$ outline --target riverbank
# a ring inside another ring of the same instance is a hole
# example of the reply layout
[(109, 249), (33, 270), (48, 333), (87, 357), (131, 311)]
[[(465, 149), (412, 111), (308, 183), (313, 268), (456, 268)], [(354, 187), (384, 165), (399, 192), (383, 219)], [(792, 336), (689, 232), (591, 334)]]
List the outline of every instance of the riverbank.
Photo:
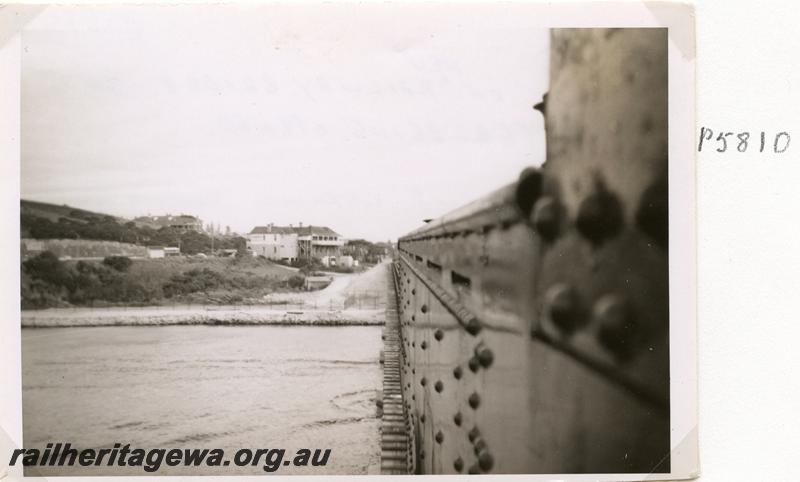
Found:
[(304, 325), (327, 326), (364, 325), (384, 325), (385, 309), (309, 310), (298, 311), (274, 309), (270, 307), (254, 305), (250, 306), (194, 307), (186, 306), (169, 308), (159, 307), (125, 308), (89, 308), (63, 309), (57, 308), (22, 312), (21, 321), (22, 327), (32, 328), (37, 327), (126, 326), (183, 325)]
[(337, 275), (328, 287), (320, 291), (289, 293), (271, 293), (260, 300), (263, 304), (207, 305), (178, 304), (170, 306), (71, 308), (55, 308), (22, 311), (21, 322), (23, 327), (122, 326), (187, 325), (306, 325), (329, 326), (360, 325), (381, 325), (385, 324), (386, 280), (387, 263), (383, 263), (361, 273)]
[(301, 291), (305, 276), (265, 259), (248, 257), (230, 258), (200, 258), (180, 257), (157, 259), (131, 259), (122, 257), (93, 261), (60, 260), (51, 253), (44, 252), (23, 262), (21, 274), (21, 304), (24, 309), (84, 307), (144, 306), (158, 306), (168, 304), (258, 304), (265, 295), (276, 294), (289, 295)]

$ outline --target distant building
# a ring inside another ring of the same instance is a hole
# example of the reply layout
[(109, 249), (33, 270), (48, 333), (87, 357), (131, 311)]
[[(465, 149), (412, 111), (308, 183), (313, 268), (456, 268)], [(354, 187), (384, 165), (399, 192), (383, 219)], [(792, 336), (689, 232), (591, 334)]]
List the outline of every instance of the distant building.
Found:
[(254, 256), (263, 256), (269, 259), (291, 262), (295, 261), (298, 257), (298, 236), (291, 227), (281, 227), (270, 224), (266, 226), (256, 226), (247, 236), (247, 248), (252, 252)]
[(346, 242), (339, 234), (327, 227), (308, 226), (303, 228), (302, 225), (297, 229), (299, 256), (305, 258), (314, 258), (319, 259), (326, 257), (330, 260), (332, 257), (335, 265), (335, 258), (341, 255), (342, 248)]
[(260, 255), (270, 259), (281, 260), (290, 262), (300, 259), (319, 259), (339, 256), (345, 241), (339, 234), (327, 227), (307, 226), (277, 226), (270, 224), (265, 226), (256, 226), (247, 236), (247, 248), (256, 256)]
[(160, 258), (171, 257), (176, 256), (180, 256), (180, 247), (150, 246), (147, 246), (147, 257), (155, 259)]
[(190, 231), (203, 232), (203, 226), (202, 221), (196, 216), (182, 214), (180, 215), (168, 215), (159, 216), (141, 216), (133, 219), (133, 222), (140, 226), (146, 226), (154, 229), (158, 229), (166, 227), (178, 229), (184, 231)]

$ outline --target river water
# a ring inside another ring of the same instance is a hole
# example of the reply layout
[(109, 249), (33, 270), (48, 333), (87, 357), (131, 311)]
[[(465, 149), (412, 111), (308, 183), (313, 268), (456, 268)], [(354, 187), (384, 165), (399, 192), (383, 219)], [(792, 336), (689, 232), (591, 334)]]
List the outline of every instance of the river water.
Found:
[[(130, 444), (132, 448), (223, 448), (230, 457), (240, 448), (286, 448), (288, 454), (299, 448), (332, 448), (327, 467), (283, 467), (274, 474), (364, 474), (376, 471), (379, 464), (379, 426), (374, 399), (382, 381), (378, 356), (381, 348), (380, 326), (197, 326), (102, 327), (35, 329), (22, 329), (23, 433), (25, 447), (41, 447), (50, 442), (69, 442), (76, 448), (110, 448), (115, 443)], [(40, 475), (146, 475), (141, 468), (101, 467), (39, 468)], [(175, 468), (163, 466), (157, 474), (243, 474), (264, 475), (263, 467)]]

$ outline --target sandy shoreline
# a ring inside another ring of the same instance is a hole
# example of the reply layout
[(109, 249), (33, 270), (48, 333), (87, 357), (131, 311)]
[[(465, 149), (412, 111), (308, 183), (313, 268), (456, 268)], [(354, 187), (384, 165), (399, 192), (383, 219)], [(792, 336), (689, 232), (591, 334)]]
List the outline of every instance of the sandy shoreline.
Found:
[(23, 311), (21, 317), (21, 327), (120, 326), (189, 325), (301, 325), (328, 326), (361, 325), (384, 325), (385, 309), (358, 310), (350, 309), (342, 311), (332, 310), (279, 310), (257, 306), (238, 306), (236, 307), (216, 307), (212, 308), (198, 307), (167, 308), (159, 307), (131, 308), (101, 308), (55, 309)]

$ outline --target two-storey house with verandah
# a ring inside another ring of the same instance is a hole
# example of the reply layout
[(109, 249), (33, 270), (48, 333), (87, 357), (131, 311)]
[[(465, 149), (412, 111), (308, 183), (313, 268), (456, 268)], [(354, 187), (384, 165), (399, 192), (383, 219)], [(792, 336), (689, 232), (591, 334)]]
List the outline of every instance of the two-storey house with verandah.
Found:
[(256, 226), (247, 236), (247, 246), (254, 256), (263, 256), (269, 259), (280, 260), (291, 262), (300, 259), (334, 259), (341, 255), (341, 250), (345, 243), (345, 239), (330, 228), (322, 226), (305, 226), (301, 223), (297, 226), (277, 226), (270, 224), (263, 226)]

